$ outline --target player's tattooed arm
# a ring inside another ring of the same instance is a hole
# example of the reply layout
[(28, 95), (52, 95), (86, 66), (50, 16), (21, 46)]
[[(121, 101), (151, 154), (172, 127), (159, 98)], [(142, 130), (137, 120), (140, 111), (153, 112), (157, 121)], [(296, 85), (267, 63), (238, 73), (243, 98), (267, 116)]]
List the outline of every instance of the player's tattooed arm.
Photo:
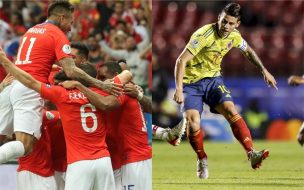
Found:
[(264, 77), (264, 79), (268, 86), (270, 86), (276, 89), (278, 89), (276, 85), (277, 85), (277, 83), (274, 77), (268, 71), (264, 66), (262, 62), (258, 56), (252, 48), (248, 45), (246, 49), (243, 53), (245, 56), (250, 62), (258, 67), (262, 73)]
[(119, 95), (121, 90), (122, 85), (120, 84), (113, 83), (109, 81), (100, 81), (92, 77), (87, 74), (82, 70), (76, 66), (72, 58), (64, 58), (60, 60), (60, 64), (62, 65), (64, 71), (68, 77), (73, 79), (77, 80), (81, 79), (85, 81), (89, 84), (96, 87), (108, 92), (114, 95)]
[(253, 49), (249, 46), (248, 46), (246, 50), (246, 51), (243, 52), (245, 56), (251, 63), (255, 65), (262, 71), (265, 69), (266, 69), (263, 64), (259, 57), (258, 56)]

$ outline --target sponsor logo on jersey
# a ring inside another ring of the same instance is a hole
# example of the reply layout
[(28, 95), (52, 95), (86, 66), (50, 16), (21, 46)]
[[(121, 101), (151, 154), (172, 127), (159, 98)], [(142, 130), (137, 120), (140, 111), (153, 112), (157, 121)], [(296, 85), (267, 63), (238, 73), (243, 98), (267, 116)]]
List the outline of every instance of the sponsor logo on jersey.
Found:
[(46, 88), (51, 88), (51, 85), (50, 84), (46, 84)]
[(62, 47), (62, 51), (66, 54), (70, 54), (71, 53), (71, 49), (70, 45), (66, 44)]

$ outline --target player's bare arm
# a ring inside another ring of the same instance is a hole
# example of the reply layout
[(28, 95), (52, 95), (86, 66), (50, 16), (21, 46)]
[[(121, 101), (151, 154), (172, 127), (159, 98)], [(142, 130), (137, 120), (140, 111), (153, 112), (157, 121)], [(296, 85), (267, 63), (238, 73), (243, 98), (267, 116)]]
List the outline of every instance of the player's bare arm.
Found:
[(122, 86), (121, 84), (111, 83), (113, 82), (100, 81), (88, 75), (83, 71), (77, 67), (76, 66), (72, 58), (64, 58), (60, 60), (60, 64), (62, 65), (63, 69), (68, 77), (70, 78), (77, 79), (82, 79), (89, 83), (91, 85), (106, 91), (114, 95), (119, 95)]
[(77, 88), (79, 90), (89, 99), (90, 103), (97, 107), (99, 109), (103, 111), (109, 111), (116, 108), (120, 106), (120, 102), (119, 101), (116, 97), (112, 95), (106, 96), (102, 96), (86, 87), (79, 82), (77, 81), (64, 81), (62, 84), (63, 87), (69, 89)]
[(264, 79), (267, 84), (268, 85), (276, 89), (278, 89), (276, 85), (277, 85), (277, 83), (275, 79), (268, 71), (264, 66), (262, 62), (258, 56), (252, 48), (249, 45), (244, 53), (243, 51), (243, 53), (248, 60), (253, 64), (257, 66), (261, 71), (264, 77)]
[(288, 84), (292, 86), (297, 86), (303, 84), (304, 84), (304, 78), (301, 76), (299, 76), (293, 75), (289, 77), (288, 80)]
[(40, 93), (41, 87), (41, 83), (35, 79), (28, 73), (24, 71), (19, 68), (7, 58), (5, 54), (1, 48), (0, 51), (0, 62), (3, 66), (5, 68), (10, 72), (13, 77), (19, 81), (24, 85), (29, 88), (34, 90), (39, 93)]
[(148, 113), (152, 113), (152, 102), (151, 98), (148, 97), (142, 94), (144, 93), (142, 92), (136, 88), (136, 85), (131, 84), (127, 84), (125, 85), (124, 86), (124, 93), (134, 98), (137, 98), (143, 108), (143, 111)]
[(183, 103), (184, 99), (183, 92), (183, 78), (185, 69), (187, 62), (191, 60), (194, 56), (185, 48), (178, 58), (177, 57), (174, 74), (175, 78), (176, 89), (175, 92), (174, 97), (173, 99), (179, 104)]

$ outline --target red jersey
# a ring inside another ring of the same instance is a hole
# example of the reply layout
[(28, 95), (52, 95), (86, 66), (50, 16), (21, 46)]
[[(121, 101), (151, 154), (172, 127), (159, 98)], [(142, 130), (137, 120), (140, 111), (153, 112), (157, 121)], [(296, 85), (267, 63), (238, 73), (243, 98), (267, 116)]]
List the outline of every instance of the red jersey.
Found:
[(0, 84), (6, 76), (7, 74), (5, 70), (1, 64), (0, 65)]
[(29, 155), (21, 157), (18, 160), (19, 166), (17, 170), (19, 172), (24, 170), (29, 171), (36, 174), (44, 177), (48, 177), (54, 175), (54, 171), (52, 167), (51, 150), (50, 144), (50, 140), (47, 128), (51, 125), (56, 121), (56, 117), (53, 113), (46, 111), (45, 111), (43, 115), (43, 121), (41, 130), (41, 137), (35, 144), (32, 153)]
[(55, 118), (53, 119), (53, 123), (48, 125), (48, 133), (50, 138), (51, 156), (53, 164), (53, 170), (61, 172), (65, 172), (67, 168), (66, 148), (65, 138), (64, 140), (64, 135), (60, 119), (60, 116), (58, 111), (49, 111), (47, 116)]
[[(107, 114), (107, 129), (110, 128), (109, 132), (107, 131), (107, 138), (110, 137), (113, 141), (113, 147), (109, 148), (111, 155), (112, 162), (114, 170), (116, 169), (123, 165), (130, 163), (146, 160), (152, 158), (152, 148), (148, 143), (148, 139), (147, 130), (143, 114), (141, 108), (140, 104), (137, 99), (132, 98), (126, 95), (120, 97), (121, 103), (121, 107)], [(115, 78), (115, 82), (117, 83), (117, 78)], [(115, 165), (117, 168), (114, 168)]]
[[(105, 140), (106, 133), (105, 128), (104, 121), (102, 117), (102, 112), (89, 103), (89, 100), (77, 89), (67, 90), (60, 86), (53, 86), (45, 84), (42, 84), (41, 89), (41, 95), (42, 97), (51, 101), (56, 104), (56, 108), (57, 107), (60, 114), (66, 143), (67, 153), (67, 163), (70, 164), (77, 161), (82, 160), (90, 160), (97, 159), (103, 157), (109, 156), (109, 154)], [(102, 91), (94, 88), (90, 88), (94, 91), (100, 94), (107, 94)]]
[(36, 79), (44, 83), (48, 83), (48, 79), (51, 69), (51, 67), (56, 60), (60, 60), (66, 57), (70, 57), (71, 50), (69, 41), (64, 33), (55, 25), (49, 22), (44, 22), (46, 23), (39, 24), (29, 29), (23, 36), (21, 40), (15, 64), (20, 68), (30, 74)]
[(48, 80), (51, 85), (54, 85), (54, 81), (55, 83), (54, 77), (58, 72), (62, 70), (61, 68), (56, 68), (58, 69), (55, 69), (51, 71), (49, 76), (48, 79)]

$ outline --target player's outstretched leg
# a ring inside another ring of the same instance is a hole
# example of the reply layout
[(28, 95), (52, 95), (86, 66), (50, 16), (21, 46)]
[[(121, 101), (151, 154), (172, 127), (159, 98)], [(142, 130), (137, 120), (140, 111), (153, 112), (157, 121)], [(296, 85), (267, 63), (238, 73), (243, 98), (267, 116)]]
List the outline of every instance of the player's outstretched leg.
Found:
[(176, 146), (177, 146), (181, 143), (181, 139), (185, 132), (186, 128), (187, 121), (184, 117), (180, 122), (180, 123), (175, 126), (168, 131), (168, 140), (167, 140), (171, 145)]
[(179, 124), (170, 129), (171, 128), (164, 128), (154, 125), (152, 126), (153, 132), (152, 132), (154, 136), (155, 137), (161, 140), (167, 141), (169, 143), (174, 146), (178, 146), (180, 144), (182, 136), (184, 135), (186, 127), (186, 119), (182, 119)]
[(225, 101), (225, 102), (221, 104), (216, 107), (216, 110), (220, 113), (227, 119), (230, 124), (234, 137), (238, 140), (243, 147), (247, 154), (248, 158), (251, 162), (251, 165), (253, 169), (259, 168), (260, 167), (263, 160), (269, 156), (269, 152), (268, 150), (256, 151), (254, 149), (251, 135), (246, 123), (242, 117), (237, 112), (233, 102), (231, 101)]

